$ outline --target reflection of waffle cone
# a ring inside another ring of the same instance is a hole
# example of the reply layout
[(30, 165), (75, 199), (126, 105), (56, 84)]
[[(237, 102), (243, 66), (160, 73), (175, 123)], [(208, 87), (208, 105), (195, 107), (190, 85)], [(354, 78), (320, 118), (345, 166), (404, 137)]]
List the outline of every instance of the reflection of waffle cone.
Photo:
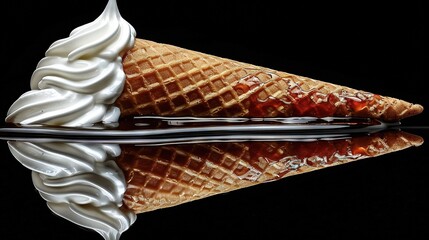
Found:
[(275, 117), (308, 116), (322, 117), (331, 116), (349, 116), (375, 118), (387, 121), (397, 121), (403, 118), (418, 114), (423, 110), (422, 106), (396, 99), (373, 94), (366, 92), (273, 70), (238, 62), (172, 46), (139, 39), (136, 39), (135, 47), (126, 54), (123, 64), (127, 79), (124, 91), (116, 103), (121, 109), (122, 116), (139, 115), (219, 117)]
[(154, 147), (137, 147), (129, 145), (123, 146), (122, 154), (118, 161), (119, 167), (124, 171), (128, 184), (124, 199), (126, 205), (137, 213), (145, 212), (176, 205), (214, 195), (301, 173), (365, 158), (373, 157), (422, 144), (423, 138), (400, 131), (388, 131), (346, 139), (309, 142), (250, 142), (228, 143), (208, 143), (158, 146)]

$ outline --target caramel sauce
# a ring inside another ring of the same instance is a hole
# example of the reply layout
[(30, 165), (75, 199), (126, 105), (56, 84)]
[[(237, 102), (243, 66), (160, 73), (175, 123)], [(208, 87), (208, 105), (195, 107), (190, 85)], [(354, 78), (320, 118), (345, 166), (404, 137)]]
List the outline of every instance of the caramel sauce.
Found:
[(359, 92), (355, 94), (350, 93), (346, 89), (342, 92), (324, 93), (318, 89), (303, 90), (300, 85), (304, 83), (287, 78), (281, 79), (290, 87), (286, 91), (281, 93), (278, 97), (275, 96), (261, 97), (267, 94), (263, 93), (264, 89), (262, 87), (265, 83), (261, 82), (256, 76), (249, 76), (241, 80), (234, 88), (239, 95), (245, 94), (252, 90), (249, 97), (243, 102), (249, 108), (248, 117), (288, 117), (292, 116), (299, 117), (316, 117), (321, 118), (335, 116), (351, 116), (371, 106), (378, 106), (377, 102), (381, 100), (381, 96), (363, 92)]
[(257, 88), (263, 84), (262, 82), (257, 76), (253, 75), (249, 75), (239, 80), (237, 84), (233, 87), (239, 96), (240, 95), (247, 93), (247, 92), (256, 88)]

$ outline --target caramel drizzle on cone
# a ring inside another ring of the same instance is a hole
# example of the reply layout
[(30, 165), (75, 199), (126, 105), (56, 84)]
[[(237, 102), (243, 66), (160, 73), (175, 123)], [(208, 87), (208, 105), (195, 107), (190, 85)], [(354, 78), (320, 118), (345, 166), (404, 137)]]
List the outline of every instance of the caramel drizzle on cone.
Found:
[(139, 115), (217, 117), (298, 117), (302, 116), (323, 117), (335, 116), (340, 117), (361, 117), (372, 118), (390, 122), (394, 122), (418, 114), (424, 110), (422, 106), (397, 99), (374, 94), (308, 78), (286, 73), (180, 48), (166, 44), (162, 44), (140, 39), (136, 39), (135, 47), (124, 56), (123, 65), (126, 76), (125, 90), (115, 103), (121, 111), (123, 117)]
[(262, 183), (280, 179), (290, 176), (361, 159), (373, 157), (397, 151), (413, 146), (421, 145), (424, 141), (421, 137), (400, 131), (387, 131), (345, 139), (305, 142), (270, 142), (208, 143), (156, 146), (138, 146), (125, 145), (121, 147), (123, 152), (118, 161), (118, 166), (124, 171), (128, 184), (124, 199), (125, 204), (136, 213), (140, 213), (168, 207)]

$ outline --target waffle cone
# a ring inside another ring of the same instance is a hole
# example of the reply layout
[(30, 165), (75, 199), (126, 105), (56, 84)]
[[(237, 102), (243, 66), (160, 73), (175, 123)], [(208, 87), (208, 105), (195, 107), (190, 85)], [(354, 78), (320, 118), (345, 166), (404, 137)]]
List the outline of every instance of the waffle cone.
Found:
[(141, 146), (123, 145), (122, 154), (118, 160), (118, 165), (124, 172), (127, 182), (127, 188), (124, 198), (125, 205), (137, 213), (145, 212), (168, 207), (235, 190), (266, 182), (280, 179), (289, 176), (366, 158), (374, 157), (415, 146), (420, 146), (424, 142), (421, 137), (400, 131), (387, 131), (345, 139), (305, 142), (234, 142), (152, 146)]
[(135, 46), (124, 56), (123, 65), (126, 76), (126, 81), (123, 93), (116, 101), (116, 105), (121, 109), (122, 117), (141, 115), (174, 116), (219, 117), (298, 117), (302, 116), (325, 117), (331, 116), (346, 117), (362, 117), (378, 119), (385, 121), (397, 121), (421, 113), (424, 108), (420, 105), (411, 103), (398, 99), (374, 94), (308, 78), (197, 52), (173, 46), (140, 39), (136, 39)]

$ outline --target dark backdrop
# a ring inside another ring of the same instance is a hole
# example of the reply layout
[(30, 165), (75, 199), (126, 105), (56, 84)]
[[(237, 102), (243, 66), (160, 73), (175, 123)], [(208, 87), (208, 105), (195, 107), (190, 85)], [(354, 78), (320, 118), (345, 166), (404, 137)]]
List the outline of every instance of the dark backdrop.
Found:
[[(119, 0), (119, 7), (123, 17), (135, 27), (138, 37), (166, 43), (352, 87), (399, 98), (429, 106), (427, 83), (428, 56), (427, 51), (427, 13), (422, 1), (390, 1), (384, 4), (376, 4), (372, 1), (346, 1), (342, 3), (298, 1), (201, 1), (197, 4), (186, 1), (133, 1)], [(169, 237), (176, 235), (175, 239), (204, 239), (211, 237), (250, 239), (276, 238), (287, 239), (317, 238), (342, 239), (375, 237), (385, 239), (398, 236), (404, 239), (423, 239), (428, 235), (427, 220), (429, 216), (427, 143), (418, 148), (289, 178), (284, 180), (210, 198), (172, 208), (140, 215), (136, 223), (123, 235), (123, 239), (136, 239), (135, 234), (141, 234), (140, 238)], [(29, 89), (29, 80), (34, 69), (52, 42), (65, 37), (76, 27), (94, 20), (102, 11), (107, 0), (91, 0), (55, 1), (41, 0), (28, 2), (8, 1), (2, 4), (2, 26), (3, 90), (0, 113), (5, 116), (8, 108), (16, 98)], [(87, 231), (53, 215), (31, 185), (30, 172), (13, 159), (4, 142), (0, 142), (4, 167), (0, 182), (2, 190), (0, 200), (3, 223), (0, 228), (6, 239), (21, 239), (27, 232), (38, 238), (55, 239), (98, 238), (98, 234)], [(420, 115), (403, 121), (404, 126), (427, 126), (428, 110)], [(427, 130), (410, 130), (424, 137), (429, 135)]]

